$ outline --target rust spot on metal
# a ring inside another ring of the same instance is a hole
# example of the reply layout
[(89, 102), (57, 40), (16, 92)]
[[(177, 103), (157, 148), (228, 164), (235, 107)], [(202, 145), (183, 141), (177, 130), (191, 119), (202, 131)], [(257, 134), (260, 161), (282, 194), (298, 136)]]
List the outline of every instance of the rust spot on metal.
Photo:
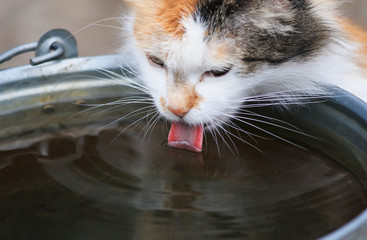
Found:
[(45, 105), (42, 109), (43, 112), (47, 114), (51, 114), (55, 112), (55, 107), (53, 105), (49, 104), (47, 105)]
[(88, 106), (86, 104), (88, 103), (84, 100), (78, 100), (74, 103), (79, 107), (77, 108), (85, 108)]

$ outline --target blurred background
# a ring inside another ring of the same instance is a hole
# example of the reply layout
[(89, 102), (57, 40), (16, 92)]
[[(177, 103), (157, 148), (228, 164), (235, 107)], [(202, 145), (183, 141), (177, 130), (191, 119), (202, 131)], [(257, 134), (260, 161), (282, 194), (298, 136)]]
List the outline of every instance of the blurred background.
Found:
[[(49, 30), (56, 28), (64, 28), (75, 34), (78, 44), (79, 52), (79, 56), (114, 54), (119, 45), (118, 28), (119, 24), (117, 18), (121, 16), (122, 6), (121, 0), (14, 0), (0, 0), (0, 54), (11, 48), (25, 43), (38, 41), (41, 35)], [(342, 6), (343, 12), (356, 23), (367, 30), (367, 0), (348, 0)], [(2, 68), (24, 64), (28, 64), (30, 57), (33, 57), (34, 53), (29, 53), (1, 65)], [(98, 24), (90, 25), (93, 23), (104, 19), (106, 19)]]

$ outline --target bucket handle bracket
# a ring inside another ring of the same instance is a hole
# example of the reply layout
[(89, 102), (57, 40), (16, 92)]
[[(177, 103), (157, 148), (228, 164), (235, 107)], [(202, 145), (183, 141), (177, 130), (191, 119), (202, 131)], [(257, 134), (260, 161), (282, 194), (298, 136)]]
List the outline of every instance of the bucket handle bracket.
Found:
[(76, 40), (72, 34), (66, 30), (62, 29), (55, 29), (45, 33), (39, 40), (39, 41), (18, 46), (0, 55), (0, 64), (11, 59), (16, 56), (26, 52), (35, 51), (35, 57), (30, 59), (30, 64), (34, 66), (37, 65), (54, 60), (77, 57), (78, 53)]

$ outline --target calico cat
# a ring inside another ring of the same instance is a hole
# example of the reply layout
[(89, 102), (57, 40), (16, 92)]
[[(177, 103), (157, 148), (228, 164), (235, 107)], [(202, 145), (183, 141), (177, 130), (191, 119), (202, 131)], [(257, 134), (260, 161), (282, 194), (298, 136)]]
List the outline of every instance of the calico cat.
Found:
[(201, 151), (204, 126), (217, 128), (234, 118), (246, 102), (257, 100), (287, 104), (301, 102), (316, 96), (328, 94), (325, 86), (331, 85), (343, 88), (353, 93), (367, 102), (367, 35), (340, 16), (335, 2), (331, 0), (127, 0), (128, 8), (124, 22), (124, 51), (136, 60), (145, 87), (154, 100), (156, 107), (165, 118), (173, 122), (168, 140), (171, 146), (182, 148), (197, 152)]

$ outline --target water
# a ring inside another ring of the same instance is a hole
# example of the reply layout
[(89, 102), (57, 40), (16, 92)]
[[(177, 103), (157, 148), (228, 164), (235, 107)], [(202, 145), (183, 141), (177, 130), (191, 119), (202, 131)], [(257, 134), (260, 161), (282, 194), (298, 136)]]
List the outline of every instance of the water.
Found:
[(122, 126), (92, 134), (74, 137), (61, 132), (24, 148), (0, 152), (0, 235), (1, 239), (163, 239), (314, 239), (334, 230), (353, 218), (367, 207), (367, 193), (351, 174), (322, 155), (301, 149), (286, 143), (272, 140), (259, 140), (257, 146), (262, 152), (233, 139), (240, 154), (234, 154), (222, 143), (218, 145), (208, 136), (203, 153), (191, 153), (166, 147), (167, 132), (160, 126), (144, 137), (139, 128), (133, 128), (121, 133)]

